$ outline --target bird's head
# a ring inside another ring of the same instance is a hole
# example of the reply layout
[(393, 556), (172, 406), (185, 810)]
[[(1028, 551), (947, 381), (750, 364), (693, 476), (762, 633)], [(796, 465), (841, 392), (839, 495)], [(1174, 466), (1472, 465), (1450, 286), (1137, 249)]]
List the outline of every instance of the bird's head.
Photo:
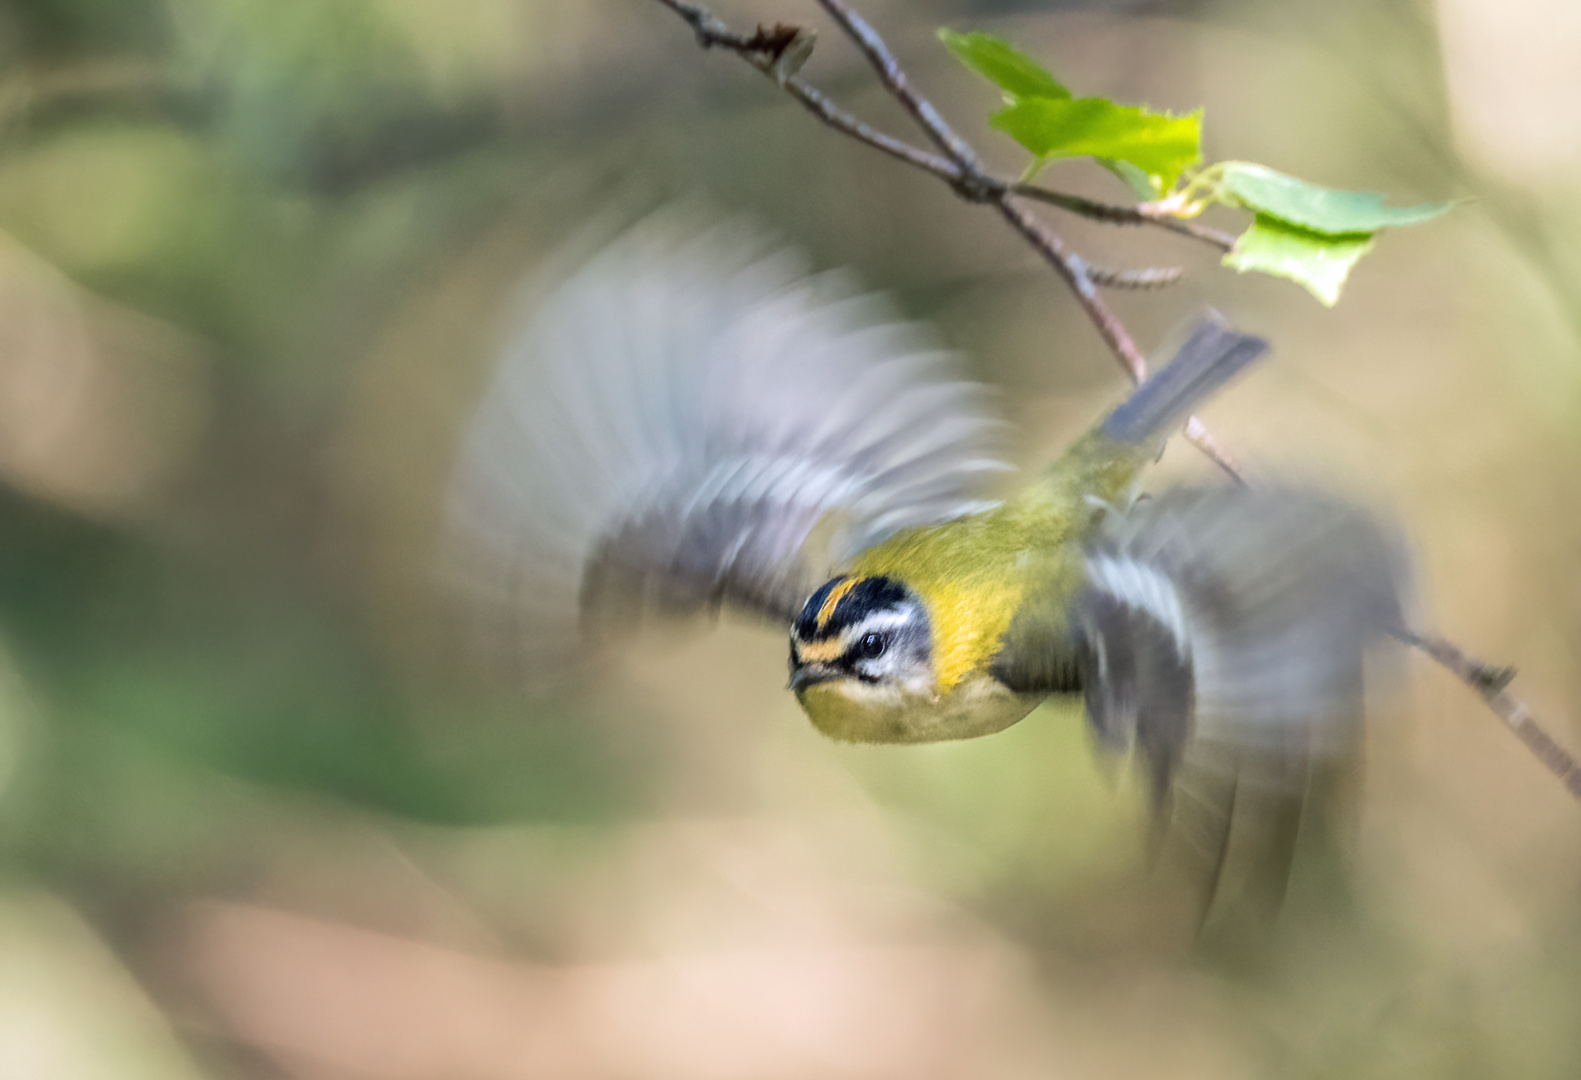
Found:
[(912, 591), (897, 580), (883, 576), (839, 576), (813, 593), (791, 630), (790, 686), (817, 728), (834, 737), (854, 741), (905, 741), (901, 728), (914, 705), (936, 697), (930, 624), (924, 605)]

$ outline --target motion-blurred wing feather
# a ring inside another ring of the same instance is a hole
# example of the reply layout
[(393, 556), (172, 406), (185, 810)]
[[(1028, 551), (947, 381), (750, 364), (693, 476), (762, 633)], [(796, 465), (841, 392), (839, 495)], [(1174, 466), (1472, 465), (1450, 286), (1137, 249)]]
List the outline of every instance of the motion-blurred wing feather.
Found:
[(1395, 538), (1369, 514), (1335, 499), (1299, 489), (1175, 489), (1106, 516), (1075, 568), (1061, 564), (1017, 614), (993, 667), (996, 676), (1020, 692), (1082, 690), (1091, 727), (1106, 745), (1135, 750), (1145, 765), (1162, 822), (1191, 860), (1209, 906), (1227, 879), (1276, 899), (1281, 894), (1305, 800), (1315, 779), (1339, 772), (1361, 729), (1366, 660), (1380, 639), (1404, 626), (1405, 561)]
[[(1347, 748), (1355, 733), (1351, 723), (1361, 707), (1363, 662), (1370, 648), (1402, 623), (1403, 559), (1398, 545), (1369, 514), (1336, 499), (1298, 490), (1178, 489), (1140, 503), (1127, 514), (1113, 517), (1087, 555), (1090, 582), (1087, 603), (1120, 603), (1142, 627), (1167, 625), (1191, 663), (1194, 697), (1191, 739), (1204, 754), (1220, 743), (1232, 747), (1321, 753)], [(1139, 733), (1149, 718), (1140, 714), (1133, 719)]]
[(491, 611), (518, 651), (548, 666), (575, 650), (578, 620), (597, 634), (624, 627), (651, 610), (691, 612), (733, 603), (787, 623), (831, 565), (900, 528), (939, 521), (981, 509), (985, 481), (1006, 469), (996, 450), (1003, 430), (982, 387), (959, 380), (954, 359), (877, 297), (859, 294), (842, 275), (807, 276), (800, 262), (739, 226), (700, 227), (673, 213), (642, 223), (563, 276), (509, 334), (498, 372), (468, 431), (450, 497), (453, 569), (472, 600)]
[(1223, 895), (1227, 877), (1275, 902), (1281, 896), (1305, 800), (1317, 777), (1329, 775), (1357, 744), (1365, 702), (1364, 673), (1368, 656), (1386, 635), (1405, 626), (1400, 601), (1407, 584), (1400, 545), (1372, 516), (1333, 498), (1299, 490), (1179, 489), (1139, 503), (1126, 514), (1113, 516), (1087, 554), (1089, 584), (1076, 605), (1089, 716), (1097, 731), (1112, 743), (1135, 745), (1148, 764), (1159, 803), (1207, 876), (1205, 901)]

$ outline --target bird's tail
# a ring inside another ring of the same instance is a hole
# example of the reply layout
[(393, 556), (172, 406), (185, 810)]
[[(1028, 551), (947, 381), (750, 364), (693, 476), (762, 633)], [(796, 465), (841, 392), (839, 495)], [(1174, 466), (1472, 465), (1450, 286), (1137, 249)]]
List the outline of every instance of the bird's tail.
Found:
[(1195, 326), (1187, 340), (1164, 367), (1143, 382), (1103, 423), (1100, 430), (1110, 438), (1123, 443), (1146, 446), (1159, 441), (1190, 415), (1197, 405), (1244, 368), (1267, 353), (1268, 345), (1264, 339), (1236, 331), (1215, 313), (1211, 313)]

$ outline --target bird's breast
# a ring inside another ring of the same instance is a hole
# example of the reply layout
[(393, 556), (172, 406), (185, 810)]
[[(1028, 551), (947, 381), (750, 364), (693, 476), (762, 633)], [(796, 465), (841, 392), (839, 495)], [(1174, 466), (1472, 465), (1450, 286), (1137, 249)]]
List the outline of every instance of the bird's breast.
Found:
[(841, 741), (867, 743), (915, 743), (964, 739), (995, 733), (1022, 719), (1044, 698), (1042, 694), (1017, 694), (981, 669), (968, 674), (946, 692), (925, 693), (893, 685), (869, 683), (848, 679), (813, 685), (798, 693), (799, 701), (815, 726), (826, 735)]

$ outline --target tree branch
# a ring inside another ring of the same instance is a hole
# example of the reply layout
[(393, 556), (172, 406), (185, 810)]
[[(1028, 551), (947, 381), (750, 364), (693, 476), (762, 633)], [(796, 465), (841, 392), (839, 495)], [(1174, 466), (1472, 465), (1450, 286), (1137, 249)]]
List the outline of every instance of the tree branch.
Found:
[(820, 119), (845, 134), (939, 178), (971, 201), (989, 201), (1007, 191), (1052, 205), (1081, 217), (1107, 224), (1153, 226), (1195, 239), (1224, 251), (1232, 250), (1236, 237), (1222, 230), (1135, 207), (1110, 204), (1028, 183), (1007, 181), (983, 171), (969, 145), (957, 137), (927, 100), (914, 92), (891, 53), (869, 25), (842, 3), (826, 4), (844, 26), (849, 24), (892, 93), (903, 94), (902, 102), (949, 157), (929, 152), (876, 129), (834, 105), (824, 94), (794, 74), (776, 71), (779, 39), (775, 32), (792, 33), (798, 28), (782, 26), (748, 35), (736, 32), (702, 6), (685, 0), (658, 0), (688, 23), (702, 48), (721, 47), (733, 52), (766, 75)]
[(1184, 267), (1153, 267), (1130, 270), (1119, 270), (1088, 265), (1088, 277), (1099, 287), (1135, 290), (1147, 290), (1163, 287), (1177, 283), (1184, 275)]
[(1526, 704), (1507, 689), (1515, 674), (1512, 667), (1492, 665), (1473, 659), (1452, 643), (1440, 637), (1404, 632), (1400, 637), (1423, 652), (1453, 674), (1481, 698), (1488, 707), (1561, 782), (1574, 797), (1581, 800), (1581, 764), (1541, 726)]
[(1129, 207), (1103, 203), (1080, 196), (1055, 191), (1030, 183), (1016, 183), (1010, 186), (1013, 193), (1043, 202), (1094, 221), (1119, 225), (1152, 225), (1193, 238), (1228, 252), (1234, 248), (1236, 236), (1212, 227), (1162, 214), (1149, 212), (1138, 207)]
[[(966, 201), (993, 203), (1005, 219), (1063, 278), (1123, 369), (1135, 383), (1147, 377), (1146, 359), (1105, 300), (1085, 261), (1065, 248), (1062, 240), (1015, 198), (1015, 185), (984, 172), (974, 151), (953, 130), (928, 100), (913, 89), (900, 64), (877, 33), (842, 0), (818, 0), (864, 54), (891, 93), (946, 157), (941, 157), (871, 128), (836, 106), (797, 75), (778, 69), (779, 58), (798, 28), (781, 26), (747, 35), (736, 32), (701, 5), (685, 0), (658, 0), (689, 23), (703, 48), (724, 47), (734, 52), (771, 79), (832, 127), (945, 181)], [(1173, 228), (1160, 218), (1034, 187), (1027, 194), (1096, 220)], [(1244, 485), (1245, 477), (1199, 421), (1193, 416), (1187, 426), (1187, 438), (1231, 478)], [(1190, 225), (1184, 234), (1204, 240), (1202, 227)]]
[(959, 168), (961, 177), (956, 186), (958, 193), (972, 201), (1003, 200), (1009, 185), (992, 179), (982, 171), (975, 151), (953, 131), (930, 102), (912, 89), (904, 72), (879, 35), (842, 0), (817, 0), (847, 33), (867, 57), (882, 81), (896, 99), (917, 122), (929, 137)]
[(683, 0), (657, 0), (678, 14), (693, 30), (699, 44), (705, 49), (719, 47), (732, 51), (770, 78), (821, 120), (844, 133), (910, 165), (931, 173), (953, 186), (960, 181), (960, 168), (949, 160), (881, 132), (834, 105), (826, 96), (794, 74), (782, 75), (774, 70), (779, 57), (774, 36), (761, 30), (752, 36), (738, 33), (702, 6)]
[[(1100, 296), (1083, 259), (1065, 250), (1062, 240), (1021, 202), (1007, 194), (994, 203), (1001, 214), (1056, 271), (1065, 281), (1133, 382), (1140, 383), (1147, 375), (1146, 359), (1114, 312)], [(1191, 416), (1186, 425), (1186, 437), (1225, 473), (1239, 484), (1245, 485), (1247, 480), (1228, 453), (1216, 441), (1197, 417)]]

